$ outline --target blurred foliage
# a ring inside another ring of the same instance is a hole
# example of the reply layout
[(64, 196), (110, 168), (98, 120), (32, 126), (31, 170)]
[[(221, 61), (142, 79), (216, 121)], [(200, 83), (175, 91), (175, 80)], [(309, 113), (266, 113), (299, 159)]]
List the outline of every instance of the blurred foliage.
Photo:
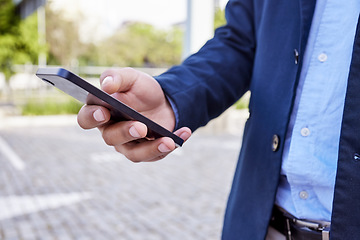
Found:
[(218, 8), (217, 10), (216, 8), (214, 19), (214, 27), (215, 29), (226, 24), (225, 11), (226, 10)]
[(30, 63), (37, 64), (38, 52), (40, 51), (40, 47), (38, 43), (37, 24), (37, 15), (33, 14), (23, 21), (20, 21), (20, 17), (16, 14), (16, 10), (12, 0), (1, 0), (0, 3), (0, 72), (4, 73), (6, 80), (9, 80), (13, 74), (12, 65)]
[(250, 97), (250, 91), (249, 91), (243, 95), (234, 105), (236, 109), (247, 109), (249, 105)]
[(1, 0), (0, 3), (0, 34), (2, 35), (10, 33), (16, 32), (16, 27), (18, 26), (20, 18), (15, 14), (15, 6), (12, 1), (13, 0)]
[(159, 30), (149, 24), (137, 22), (131, 22), (126, 24), (125, 24), (112, 36), (105, 40), (99, 45), (97, 55), (98, 53), (99, 65), (108, 65), (140, 67), (159, 67), (168, 66), (180, 63), (181, 59), (183, 34), (181, 29), (174, 27), (169, 30)]
[(76, 65), (85, 66), (117, 66), (146, 67), (162, 67), (180, 63), (182, 50), (183, 32), (178, 26), (168, 30), (159, 30), (149, 24), (137, 22), (129, 22), (124, 24), (111, 36), (98, 43), (85, 43), (80, 41), (79, 36), (79, 28), (78, 23), (65, 18), (66, 15), (61, 11), (53, 11), (49, 2), (46, 9), (46, 39), (49, 46), (49, 55), (48, 64), (53, 65), (72, 66)]
[[(111, 36), (98, 43), (84, 43), (79, 40), (79, 26), (77, 22), (66, 18), (64, 12), (52, 10), (49, 1), (46, 8), (46, 37), (47, 47), (40, 47), (38, 39), (37, 20), (36, 12), (32, 15), (24, 20), (20, 20), (12, 0), (0, 0), (0, 72), (4, 73), (7, 80), (13, 74), (11, 66), (15, 64), (24, 64), (29, 63), (36, 64), (38, 60), (38, 55), (40, 51), (46, 51), (48, 55), (48, 64), (53, 65), (72, 66), (76, 65), (119, 66), (146, 67), (167, 67), (181, 62), (183, 42), (183, 30), (180, 26), (175, 26), (169, 29), (158, 29), (149, 24), (138, 22), (129, 22), (124, 24)], [(224, 10), (218, 9), (215, 14), (215, 28), (225, 24)]]
[(49, 115), (72, 114), (77, 114), (82, 106), (83, 104), (76, 100), (67, 96), (63, 96), (62, 100), (60, 101), (57, 99), (51, 98), (47, 98), (39, 100), (40, 99), (30, 99), (25, 105), (21, 106), (21, 109), (22, 115), (34, 116), (37, 115)]

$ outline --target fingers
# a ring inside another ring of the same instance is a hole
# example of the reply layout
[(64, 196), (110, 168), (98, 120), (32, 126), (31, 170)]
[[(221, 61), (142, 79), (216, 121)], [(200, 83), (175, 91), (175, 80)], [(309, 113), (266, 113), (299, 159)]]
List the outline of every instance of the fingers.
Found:
[[(107, 144), (113, 146), (116, 150), (124, 155), (130, 160), (134, 162), (145, 162), (156, 161), (164, 158), (176, 148), (175, 143), (171, 138), (165, 137), (153, 140), (135, 141), (143, 138), (146, 133), (144, 133), (142, 128), (147, 126), (142, 126), (141, 123), (134, 122), (128, 126), (128, 133), (124, 132), (117, 132), (116, 140), (112, 138), (116, 136), (114, 128), (110, 128), (104, 129), (103, 136)], [(191, 130), (188, 128), (181, 128), (174, 133), (185, 141), (191, 136)], [(139, 134), (139, 135), (132, 134), (135, 129)], [(125, 135), (128, 142), (125, 142), (125, 138), (119, 137)]]
[(117, 146), (128, 143), (129, 142), (140, 139), (145, 138), (147, 134), (147, 128), (145, 124), (135, 121), (121, 121), (123, 122), (119, 122), (104, 126), (99, 128), (102, 133), (102, 136), (106, 144), (112, 146)]
[[(82, 128), (87, 129), (98, 127), (102, 134), (104, 140), (109, 146), (114, 146), (117, 151), (123, 154), (132, 161), (136, 162), (145, 161), (155, 161), (163, 158), (176, 148), (175, 143), (171, 138), (165, 137), (153, 140), (146, 139), (148, 130), (145, 124), (135, 121), (110, 122), (110, 112), (106, 108), (96, 105), (85, 105), (80, 111), (78, 115), (78, 123)], [(130, 68), (124, 68), (120, 69), (110, 69), (104, 72), (100, 77), (102, 89), (124, 103), (129, 105), (134, 109), (168, 129), (173, 129), (175, 124), (175, 119), (173, 111), (166, 99), (159, 83), (149, 75), (140, 72)], [(187, 128), (182, 128), (174, 133), (186, 141), (191, 135), (191, 130)]]
[(116, 151), (121, 153), (130, 160), (134, 162), (147, 162), (159, 160), (163, 158), (176, 148), (174, 141), (171, 138), (165, 137), (158, 139), (154, 140), (137, 142), (137, 141), (130, 142), (126, 144), (115, 146)]
[[(130, 160), (134, 162), (146, 162), (159, 160), (165, 157), (176, 148), (175, 143), (171, 138), (165, 137), (153, 140), (146, 140), (147, 130), (148, 130), (145, 124), (135, 121), (126, 121), (109, 124), (107, 124), (110, 119), (110, 113), (106, 108), (94, 105), (84, 105), (78, 115), (78, 123), (82, 128), (87, 129), (98, 127), (102, 133), (103, 139), (107, 145), (114, 146), (116, 150), (126, 156)], [(182, 128), (173, 133), (186, 141), (191, 135), (191, 130), (188, 128)]]
[(97, 127), (106, 123), (110, 120), (110, 112), (105, 108), (100, 106), (92, 105), (84, 105), (80, 110), (77, 117), (78, 123), (81, 127), (85, 129), (89, 129)]

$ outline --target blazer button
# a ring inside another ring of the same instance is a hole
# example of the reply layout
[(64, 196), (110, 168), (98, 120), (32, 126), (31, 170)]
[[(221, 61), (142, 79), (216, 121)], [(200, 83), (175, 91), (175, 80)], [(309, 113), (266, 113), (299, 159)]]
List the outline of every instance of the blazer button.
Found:
[(294, 56), (295, 64), (297, 65), (299, 61), (299, 53), (297, 49), (294, 49)]
[(272, 141), (272, 151), (275, 152), (279, 149), (280, 141), (279, 136), (275, 134), (274, 136), (273, 134)]

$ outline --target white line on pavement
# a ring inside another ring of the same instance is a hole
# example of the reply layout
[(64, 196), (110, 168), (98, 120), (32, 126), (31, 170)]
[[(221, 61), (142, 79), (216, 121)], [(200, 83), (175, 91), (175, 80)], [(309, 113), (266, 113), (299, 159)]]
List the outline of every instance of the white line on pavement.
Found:
[(60, 207), (67, 206), (78, 203), (82, 201), (88, 200), (93, 198), (92, 193), (88, 192), (75, 192), (73, 193), (63, 193), (42, 195), (22, 196), (10, 196), (0, 197), (0, 221), (4, 219), (10, 218), (49, 209), (55, 209)]
[(5, 140), (0, 137), (0, 150), (10, 162), (12, 164), (14, 168), (20, 171), (24, 170), (25, 168), (25, 164), (24, 162), (14, 151), (7, 143)]
[(126, 158), (122, 155), (121, 154), (114, 151), (110, 152), (99, 152), (93, 153), (90, 155), (90, 159), (94, 162), (102, 163), (109, 162), (116, 162), (124, 160), (126, 160)]

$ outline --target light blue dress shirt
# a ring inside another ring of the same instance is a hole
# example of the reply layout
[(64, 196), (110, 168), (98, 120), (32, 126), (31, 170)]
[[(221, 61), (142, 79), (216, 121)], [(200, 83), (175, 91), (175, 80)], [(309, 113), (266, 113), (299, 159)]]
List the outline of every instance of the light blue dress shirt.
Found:
[(337, 166), (338, 150), (343, 109), (356, 26), (360, 8), (360, 0), (341, 1), (337, 0), (318, 0), (316, 6), (301, 73), (294, 106), (285, 143), (280, 183), (276, 199), (276, 203), (298, 218), (330, 221), (331, 216), (334, 186)]

